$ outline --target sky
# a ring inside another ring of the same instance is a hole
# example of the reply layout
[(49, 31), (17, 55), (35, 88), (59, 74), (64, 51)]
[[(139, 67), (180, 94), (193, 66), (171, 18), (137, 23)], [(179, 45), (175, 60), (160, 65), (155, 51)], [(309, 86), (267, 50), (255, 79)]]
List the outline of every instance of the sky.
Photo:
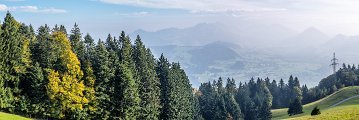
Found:
[(268, 24), (279, 24), (298, 31), (303, 30), (309, 27), (315, 27), (330, 35), (340, 34), (351, 35), (359, 35), (359, 0), (0, 0), (0, 16), (5, 16), (6, 11), (10, 11), (15, 18), (19, 21), (27, 24), (31, 24), (36, 27), (45, 24), (52, 26), (59, 24), (65, 25), (69, 32), (75, 22), (79, 25), (83, 33), (89, 33), (96, 38), (105, 38), (108, 33), (118, 35), (123, 30), (129, 33), (139, 29), (150, 31), (154, 31), (166, 28), (186, 28), (201, 23), (213, 23), (217, 22), (231, 24), (238, 24), (238, 22), (242, 22)]

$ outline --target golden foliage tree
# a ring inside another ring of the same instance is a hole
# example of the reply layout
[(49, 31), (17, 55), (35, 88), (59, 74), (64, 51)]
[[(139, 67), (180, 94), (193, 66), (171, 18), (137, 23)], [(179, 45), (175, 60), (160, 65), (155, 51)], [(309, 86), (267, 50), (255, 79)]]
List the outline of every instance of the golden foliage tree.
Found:
[(83, 109), (83, 105), (89, 102), (86, 98), (83, 93), (85, 89), (83, 82), (81, 81), (83, 74), (80, 67), (80, 62), (76, 56), (73, 52), (69, 41), (64, 33), (60, 32), (54, 32), (52, 35), (54, 43), (58, 44), (59, 50), (57, 54), (60, 56), (58, 61), (60, 66), (54, 68), (49, 70), (48, 79), (49, 81), (47, 87), (47, 93), (53, 106), (55, 106), (51, 108), (58, 110), (52, 110), (56, 112), (51, 116), (58, 118), (64, 118), (66, 113), (70, 113), (74, 111)]

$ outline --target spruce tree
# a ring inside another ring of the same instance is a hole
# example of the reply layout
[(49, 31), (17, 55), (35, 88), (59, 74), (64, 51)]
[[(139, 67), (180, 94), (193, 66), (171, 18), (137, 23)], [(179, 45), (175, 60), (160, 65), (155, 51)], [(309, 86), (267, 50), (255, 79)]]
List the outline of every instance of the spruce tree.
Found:
[(83, 80), (85, 86), (84, 93), (85, 98), (89, 100), (90, 101), (86, 104), (85, 104), (84, 109), (85, 110), (81, 111), (86, 113), (81, 113), (85, 115), (85, 118), (94, 118), (96, 113), (96, 108), (98, 104), (96, 100), (95, 89), (95, 80), (96, 80), (95, 76), (93, 72), (94, 72), (91, 66), (91, 62), (89, 60), (85, 60), (83, 64), (83, 71), (84, 75)]
[(48, 112), (47, 107), (50, 103), (46, 91), (46, 86), (47, 84), (43, 70), (38, 63), (35, 63), (33, 67), (31, 67), (27, 76), (27, 82), (23, 83), (29, 85), (29, 87), (24, 89), (24, 94), (26, 94), (29, 98), (30, 102), (32, 106), (30, 109), (31, 112), (29, 114), (35, 118), (41, 118), (46, 117), (43, 115), (49, 114), (49, 110)]
[[(82, 34), (80, 30), (80, 29), (76, 23), (75, 23), (74, 27), (71, 30), (70, 36), (69, 39), (70, 40), (73, 52), (76, 54), (79, 59), (81, 63), (82, 64), (85, 60), (85, 48), (84, 41), (82, 39)], [(83, 67), (82, 68), (83, 70)]]
[(255, 96), (254, 100), (256, 104), (259, 108), (259, 118), (262, 119), (266, 120), (271, 118), (271, 113), (270, 109), (272, 105), (272, 100), (273, 98), (268, 88), (267, 87), (265, 82), (260, 80), (261, 81), (257, 81), (257, 85), (258, 89), (256, 97)]
[(220, 95), (217, 93), (214, 98), (215, 100), (214, 112), (214, 116), (213, 120), (223, 120), (227, 118), (227, 112), (228, 114), (225, 103), (224, 98), (222, 95)]
[(226, 89), (227, 92), (233, 95), (236, 93), (236, 86), (235, 81), (232, 77), (232, 79), (228, 78), (227, 80)]
[(216, 87), (217, 92), (221, 97), (225, 92), (225, 90), (223, 86), (223, 81), (221, 77), (219, 77), (218, 82), (217, 80)]
[(40, 26), (37, 31), (38, 33), (36, 37), (36, 40), (31, 43), (30, 46), (32, 57), (33, 62), (38, 63), (39, 63), (40, 67), (45, 68), (51, 68), (56, 66), (57, 65), (53, 63), (56, 63), (59, 56), (56, 56), (55, 52), (52, 51), (58, 51), (59, 47), (57, 46), (55, 46), (55, 44), (50, 33), (50, 27), (45, 24), (44, 26)]
[(170, 73), (169, 78), (170, 83), (169, 85), (171, 90), (170, 91), (169, 102), (170, 100), (170, 119), (190, 119), (194, 116), (192, 116), (193, 111), (192, 106), (193, 106), (192, 97), (192, 89), (188, 78), (185, 73), (183, 69), (182, 70), (179, 63), (172, 63), (172, 65), (170, 69)]
[(128, 37), (124, 37), (121, 41), (121, 48), (120, 52), (121, 58), (119, 69), (119, 76), (116, 76), (121, 79), (120, 84), (121, 93), (119, 93), (121, 102), (120, 106), (121, 110), (120, 117), (122, 119), (128, 119), (132, 120), (137, 119), (139, 115), (140, 105), (141, 100), (139, 95), (138, 86), (138, 82), (136, 82), (136, 80), (134, 76), (135, 74), (134, 62), (132, 58), (132, 51), (133, 51), (130, 39)]
[(182, 82), (181, 93), (183, 94), (181, 102), (183, 107), (181, 107), (184, 114), (182, 114), (181, 119), (189, 119), (193, 118), (193, 114), (194, 112), (192, 108), (194, 104), (192, 97), (193, 97), (192, 88), (192, 84), (191, 86), (190, 81), (184, 70), (181, 68), (179, 63), (177, 63), (180, 70), (179, 70), (180, 72), (179, 73), (181, 77), (181, 84)]
[(23, 57), (24, 49), (23, 44), (24, 46), (24, 40), (20, 33), (20, 28), (21, 24), (15, 20), (13, 16), (8, 12), (7, 12), (2, 25), (1, 26), (2, 31), (1, 32), (1, 37), (0, 46), (1, 50), (0, 67), (0, 81), (2, 81), (1, 86), (2, 87), (0, 93), (4, 95), (0, 97), (1, 102), (0, 108), (13, 113), (15, 103), (12, 103), (19, 98), (20, 91), (18, 87), (20, 80), (20, 74), (24, 74), (26, 69), (23, 62), (25, 62)]
[(214, 113), (217, 111), (214, 111), (214, 108), (216, 104), (215, 97), (214, 99), (215, 93), (214, 88), (212, 86), (210, 82), (206, 82), (208, 83), (201, 83), (200, 87), (199, 88), (200, 93), (199, 94), (199, 98), (198, 96), (199, 103), (201, 114), (205, 120), (215, 119), (214, 118)]
[(94, 118), (97, 110), (97, 105), (99, 104), (96, 97), (95, 88), (96, 87), (95, 85), (96, 77), (93, 68), (93, 62), (95, 58), (95, 54), (96, 54), (94, 41), (90, 35), (88, 34), (86, 34), (85, 38), (84, 36), (84, 41), (83, 43), (85, 47), (84, 58), (84, 60), (82, 64), (82, 68), (84, 73), (84, 83), (86, 88), (85, 89), (85, 94), (86, 98), (90, 101), (88, 105), (87, 104), (85, 110), (89, 116), (89, 118)]
[(276, 80), (275, 81), (274, 79), (268, 88), (270, 91), (273, 97), (272, 106), (272, 108), (280, 108), (281, 103), (280, 102), (280, 95), (281, 95), (279, 86), (277, 84)]
[[(50, 69), (56, 67), (56, 64), (58, 64), (58, 59), (57, 52), (59, 48), (53, 39), (50, 33), (50, 29), (47, 25), (39, 27), (37, 37), (31, 40), (29, 45), (31, 54), (31, 58), (33, 66), (29, 71), (30, 71), (24, 84), (30, 83), (30, 89), (26, 90), (27, 94), (30, 99), (32, 106), (30, 115), (39, 118), (49, 117), (51, 115), (50, 106), (51, 105), (49, 97), (47, 93), (47, 88), (48, 80), (47, 76)], [(34, 32), (33, 31), (30, 25), (30, 31)]]
[[(117, 51), (121, 48), (118, 47), (121, 47), (117, 45), (117, 41), (116, 38), (111, 36), (111, 34), (108, 34), (108, 37), (106, 39), (106, 43), (105, 41), (106, 47), (109, 51)], [(122, 39), (119, 41), (123, 42), (123, 40), (127, 39), (126, 36), (123, 36), (119, 39)], [(125, 35), (124, 33), (123, 35)]]
[(154, 120), (158, 119), (159, 113), (160, 104), (160, 100), (159, 96), (160, 94), (159, 81), (157, 77), (156, 78), (155, 64), (155, 60), (152, 55), (150, 51), (146, 49), (139, 36), (138, 35), (135, 41), (134, 56), (134, 57), (136, 65), (136, 69), (140, 78), (139, 92), (141, 100), (141, 107), (139, 119), (149, 119)]
[(301, 88), (303, 99), (302, 100), (303, 104), (309, 103), (310, 99), (309, 97), (310, 95), (309, 94), (309, 90), (306, 85), (303, 85)]
[(286, 93), (288, 93), (287, 86), (284, 82), (282, 78), (279, 83), (279, 91), (280, 95), (279, 96), (279, 105), (277, 106), (282, 107), (287, 107), (289, 104), (289, 100), (286, 98), (288, 98), (288, 94)]
[(201, 107), (199, 101), (199, 96), (201, 96), (201, 95), (200, 91), (198, 91), (194, 94), (193, 99), (193, 103), (194, 101), (193, 106), (193, 118), (191, 119), (196, 120), (204, 120), (204, 119), (201, 113)]
[(34, 33), (32, 32), (30, 27), (26, 26), (25, 24), (21, 24), (21, 25), (18, 32), (20, 33), (21, 37), (22, 44), (21, 45), (21, 58), (19, 64), (17, 76), (18, 76), (20, 81), (18, 84), (19, 84), (18, 88), (20, 92), (18, 101), (15, 102), (15, 111), (20, 111), (24, 114), (29, 114), (30, 110), (30, 101), (28, 97), (28, 94), (32, 94), (25, 90), (29, 90), (30, 86), (31, 79), (29, 79), (28, 75), (32, 74), (30, 70), (32, 69), (33, 65), (31, 58), (30, 45), (30, 41), (33, 41), (35, 37)]
[(92, 62), (93, 66), (94, 73), (96, 77), (95, 84), (95, 89), (96, 99), (98, 103), (98, 107), (96, 119), (108, 119), (112, 110), (111, 103), (112, 105), (111, 98), (109, 98), (113, 95), (113, 91), (109, 91), (113, 89), (113, 85), (110, 80), (114, 77), (114, 73), (113, 75), (110, 71), (109, 61), (110, 63), (109, 58), (108, 59), (109, 54), (104, 44), (100, 39), (95, 49), (95, 53), (93, 63)]
[(303, 111), (303, 108), (301, 102), (297, 97), (296, 100), (295, 98), (292, 102), (291, 100), (287, 113), (288, 111), (288, 115), (290, 116), (303, 113), (302, 109)]
[(226, 105), (227, 112), (229, 113), (232, 118), (232, 119), (237, 120), (242, 118), (242, 115), (241, 110), (239, 106), (239, 105), (234, 98), (234, 96), (236, 93), (236, 85), (234, 79), (229, 79), (228, 77), (226, 87), (226, 93), (224, 94), (224, 98)]
[(261, 112), (260, 119), (263, 120), (270, 120), (272, 118), (271, 107), (271, 103), (268, 102), (270, 101), (264, 101), (260, 109), (260, 114)]
[(238, 120), (242, 118), (242, 115), (241, 110), (237, 102), (236, 102), (232, 93), (227, 92), (226, 94), (225, 92), (224, 98), (226, 106), (226, 111), (230, 114), (233, 119), (234, 120)]
[(244, 120), (246, 117), (246, 113), (248, 109), (246, 109), (246, 108), (248, 101), (250, 101), (249, 95), (248, 91), (249, 93), (248, 89), (245, 88), (249, 87), (245, 84), (243, 84), (240, 82), (238, 89), (236, 93), (235, 98), (236, 102), (239, 104), (242, 114), (243, 112), (243, 116)]
[(167, 58), (164, 57), (162, 53), (161, 55), (157, 62), (156, 71), (158, 77), (160, 81), (161, 96), (160, 97), (162, 109), (161, 107), (160, 118), (161, 119), (170, 119), (170, 102), (169, 98), (171, 93), (171, 86), (169, 78), (170, 70), (170, 64), (167, 59)]
[(251, 101), (247, 101), (249, 102), (246, 104), (246, 109), (247, 109), (245, 113), (244, 112), (245, 116), (245, 119), (248, 120), (257, 120), (259, 117), (258, 108), (255, 104), (255, 103)]
[(96, 52), (95, 49), (95, 45), (94, 40), (89, 33), (87, 33), (84, 38), (84, 41), (86, 49), (85, 55), (85, 59), (88, 60), (93, 64), (93, 60), (95, 59), (94, 57), (96, 53), (94, 52)]

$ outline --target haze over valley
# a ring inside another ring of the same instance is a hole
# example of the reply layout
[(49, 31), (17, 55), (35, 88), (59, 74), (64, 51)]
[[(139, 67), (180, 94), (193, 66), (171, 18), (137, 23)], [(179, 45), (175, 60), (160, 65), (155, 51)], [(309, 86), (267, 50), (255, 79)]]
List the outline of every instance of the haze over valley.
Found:
[(238, 81), (246, 82), (252, 77), (267, 77), (278, 80), (282, 78), (286, 80), (289, 75), (299, 76), (301, 82), (309, 86), (313, 86), (326, 76), (332, 74), (332, 69), (330, 60), (334, 51), (338, 56), (340, 63), (351, 63), (356, 64), (359, 59), (356, 55), (356, 51), (352, 51), (358, 43), (359, 37), (355, 36), (347, 36), (340, 34), (334, 36), (325, 34), (320, 30), (314, 27), (309, 27), (299, 32), (278, 24), (268, 25), (251, 25), (241, 24), (232, 26), (222, 23), (202, 23), (188, 28), (171, 28), (154, 31), (137, 30), (130, 35), (134, 36), (138, 34), (142, 36), (146, 45), (150, 47), (155, 56), (159, 56), (162, 53), (171, 60), (180, 62), (188, 73), (192, 84), (197, 87), (201, 82), (211, 81), (220, 77), (232, 77)]

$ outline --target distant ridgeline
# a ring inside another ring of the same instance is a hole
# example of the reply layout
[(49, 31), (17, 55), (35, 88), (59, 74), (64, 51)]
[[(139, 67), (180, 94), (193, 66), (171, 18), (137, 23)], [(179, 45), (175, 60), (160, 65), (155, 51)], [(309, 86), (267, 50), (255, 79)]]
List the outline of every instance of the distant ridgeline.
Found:
[(185, 72), (181, 68), (179, 63), (171, 63), (162, 55), (159, 59), (155, 59), (149, 49), (142, 43), (141, 39), (138, 35), (133, 45), (130, 39), (123, 31), (119, 37), (109, 35), (105, 41), (99, 40), (96, 45), (91, 37), (88, 33), (83, 38), (78, 25), (74, 25), (68, 35), (65, 27), (61, 25), (51, 29), (46, 25), (42, 26), (37, 29), (36, 34), (31, 25), (27, 25), (17, 22), (8, 11), (1, 26), (0, 35), (0, 110), (6, 112), (13, 113), (33, 118), (44, 119), (116, 119), (131, 120), (136, 119), (147, 120), (166, 119), (193, 119), (195, 115), (193, 108), (194, 104), (194, 99), (191, 86)]
[(196, 94), (198, 98), (200, 111), (204, 119), (212, 119), (243, 118), (248, 120), (259, 119), (271, 119), (271, 109), (282, 108), (289, 108), (288, 113), (289, 115), (293, 115), (302, 113), (302, 104), (306, 104), (318, 100), (331, 94), (341, 88), (348, 86), (359, 86), (359, 69), (354, 66), (356, 65), (347, 65), (343, 64), (343, 67), (339, 69), (336, 73), (329, 76), (321, 80), (318, 86), (308, 89), (306, 85), (301, 86), (297, 77), (290, 76), (287, 84), (281, 79), (278, 83), (276, 80), (270, 81), (269, 77), (264, 79), (257, 78), (256, 83), (253, 78), (247, 83), (239, 83), (238, 88), (236, 87), (235, 80), (228, 78), (225, 86), (223, 86), (223, 81), (221, 77), (216, 81), (204, 83), (201, 84)]

